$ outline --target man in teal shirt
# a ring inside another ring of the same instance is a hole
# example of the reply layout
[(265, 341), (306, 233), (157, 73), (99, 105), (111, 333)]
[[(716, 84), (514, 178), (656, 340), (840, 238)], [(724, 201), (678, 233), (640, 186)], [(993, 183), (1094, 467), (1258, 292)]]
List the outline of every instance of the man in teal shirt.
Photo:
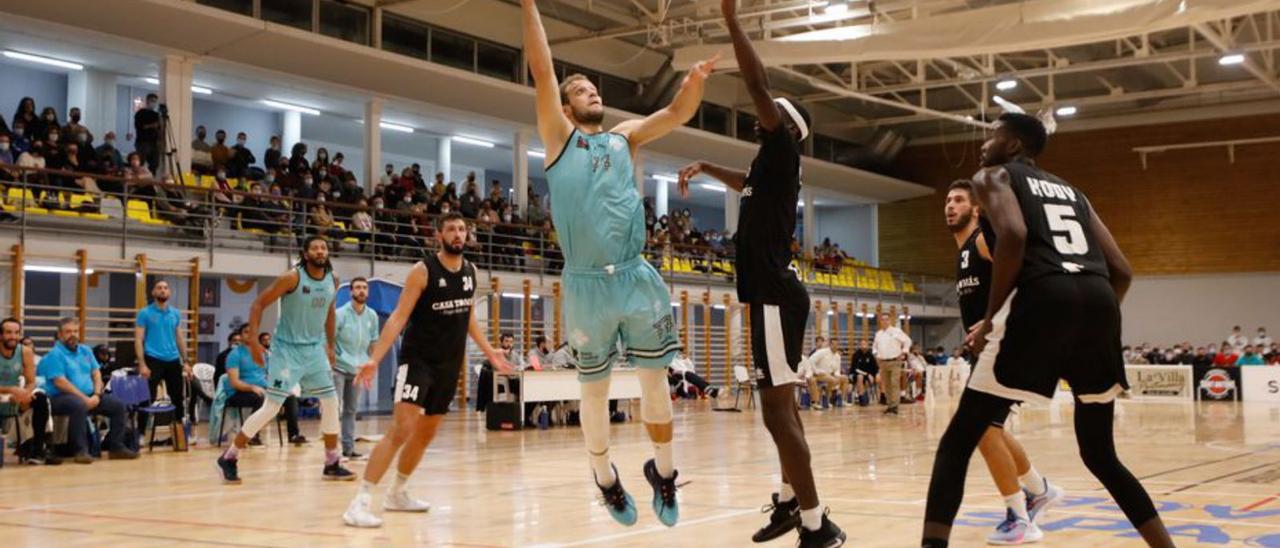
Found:
[(186, 406), (184, 384), (191, 375), (191, 368), (186, 362), (187, 351), (185, 338), (182, 333), (182, 317), (179, 310), (170, 306), (171, 288), (166, 281), (160, 280), (151, 289), (152, 303), (137, 312), (135, 326), (135, 350), (140, 374), (149, 380), (149, 388), (153, 398), (158, 394), (159, 385), (163, 381), (168, 395), (175, 407), (175, 420), (181, 423)]
[(1241, 356), (1237, 361), (1236, 366), (1246, 366), (1265, 365), (1265, 362), (1262, 356), (1256, 352), (1254, 346), (1246, 346)]
[(124, 445), (126, 410), (123, 404), (103, 392), (103, 382), (97, 361), (90, 347), (79, 342), (80, 322), (74, 318), (64, 318), (59, 321), (57, 341), (53, 348), (39, 363), (37, 369), (38, 376), (45, 379), (44, 389), (51, 399), (52, 414), (68, 416), (67, 441), (73, 450), (74, 462), (87, 465), (92, 462), (85, 446), (86, 434), (86, 416), (90, 414), (108, 416), (109, 428), (104, 444), (111, 459), (135, 459), (139, 455)]
[(379, 320), (377, 314), (366, 306), (369, 290), (369, 283), (364, 277), (353, 278), (350, 285), (351, 301), (336, 310), (336, 364), (334, 368), (334, 383), (341, 404), (341, 444), (343, 456), (350, 459), (362, 460), (364, 456), (354, 450), (354, 434), (358, 395), (354, 380), (358, 367), (369, 359), (369, 351), (372, 343), (376, 341), (379, 334)]

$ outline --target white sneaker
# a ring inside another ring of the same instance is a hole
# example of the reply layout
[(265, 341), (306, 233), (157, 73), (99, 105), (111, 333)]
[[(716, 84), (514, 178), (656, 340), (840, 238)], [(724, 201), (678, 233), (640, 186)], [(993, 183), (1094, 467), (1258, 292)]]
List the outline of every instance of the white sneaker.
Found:
[(424, 501), (415, 499), (408, 494), (406, 490), (401, 490), (396, 492), (389, 492), (383, 501), (383, 509), (387, 511), (402, 512), (427, 512), (430, 508), (430, 504)]
[(371, 495), (367, 493), (358, 494), (351, 502), (343, 516), (343, 520), (345, 524), (352, 527), (367, 528), (376, 528), (382, 526), (382, 519), (375, 515), (371, 511)]

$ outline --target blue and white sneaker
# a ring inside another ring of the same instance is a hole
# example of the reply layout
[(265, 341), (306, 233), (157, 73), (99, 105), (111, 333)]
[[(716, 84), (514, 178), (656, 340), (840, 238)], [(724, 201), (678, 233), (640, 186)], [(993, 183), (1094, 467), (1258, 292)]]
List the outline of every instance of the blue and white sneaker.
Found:
[(1037, 542), (1043, 538), (1043, 532), (1031, 521), (1019, 518), (1012, 510), (1007, 509), (1005, 521), (998, 525), (995, 531), (987, 537), (987, 543), (994, 545), (1017, 545)]
[(658, 471), (654, 459), (649, 459), (643, 467), (644, 475), (654, 491), (652, 506), (660, 522), (669, 527), (673, 527), (678, 521), (679, 515), (679, 509), (676, 494), (677, 488), (675, 482), (678, 472), (674, 471), (670, 478), (663, 478)]
[(633, 499), (625, 490), (622, 485), (620, 476), (617, 472), (616, 466), (611, 465), (616, 479), (614, 484), (608, 488), (600, 486), (597, 478), (596, 485), (601, 491), (601, 501), (613, 518), (621, 524), (627, 526), (635, 525), (637, 518), (637, 510)]
[(1024, 490), (1027, 502), (1027, 506), (1028, 514), (1032, 523), (1038, 524), (1039, 519), (1046, 514), (1051, 507), (1055, 506), (1063, 501), (1065, 497), (1065, 491), (1056, 485), (1049, 483), (1047, 479), (1044, 479), (1045, 491), (1041, 496), (1034, 496), (1028, 491)]

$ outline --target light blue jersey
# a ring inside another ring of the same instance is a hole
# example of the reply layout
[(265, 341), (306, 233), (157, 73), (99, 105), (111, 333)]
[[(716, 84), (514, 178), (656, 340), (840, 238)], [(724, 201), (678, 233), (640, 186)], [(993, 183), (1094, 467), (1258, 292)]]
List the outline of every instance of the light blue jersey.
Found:
[(560, 155), (546, 171), (550, 194), (553, 220), (567, 267), (596, 268), (621, 264), (640, 255), (645, 243), (644, 209), (635, 181), (629, 141), (621, 134), (606, 132), (588, 135), (575, 128)]
[(298, 266), (299, 281), (294, 290), (284, 295), (280, 300), (280, 318), (273, 338), (292, 344), (319, 344), (327, 341), (325, 327), (329, 309), (335, 300), (336, 290), (332, 272), (327, 272), (323, 278), (318, 280), (312, 278), (304, 266)]

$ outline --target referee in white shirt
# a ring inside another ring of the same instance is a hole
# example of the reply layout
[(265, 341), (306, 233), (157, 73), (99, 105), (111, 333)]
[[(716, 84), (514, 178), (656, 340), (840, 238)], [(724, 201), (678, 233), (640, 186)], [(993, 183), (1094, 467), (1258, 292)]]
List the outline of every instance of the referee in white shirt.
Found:
[(881, 384), (884, 388), (887, 407), (885, 414), (898, 414), (898, 408), (901, 396), (901, 389), (900, 385), (903, 365), (911, 347), (912, 342), (908, 335), (892, 323), (889, 314), (881, 312), (878, 317), (878, 328), (873, 343), (873, 353), (880, 368)]

